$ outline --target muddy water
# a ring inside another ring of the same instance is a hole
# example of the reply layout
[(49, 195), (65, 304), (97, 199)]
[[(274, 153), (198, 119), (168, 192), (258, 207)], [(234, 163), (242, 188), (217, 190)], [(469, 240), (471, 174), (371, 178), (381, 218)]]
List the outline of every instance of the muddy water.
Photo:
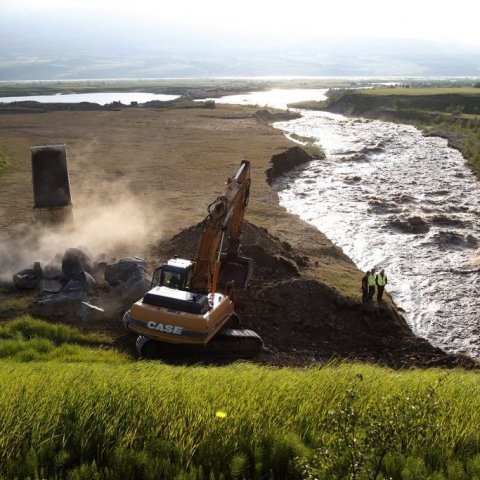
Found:
[(469, 171), (460, 153), (448, 147), (445, 139), (424, 136), (414, 127), (383, 122), (352, 119), (327, 113), (302, 111), (303, 119), (274, 124), (288, 134), (293, 133), (316, 138), (316, 143), (323, 147), (327, 155), (326, 160), (315, 161), (283, 178), (276, 184), (282, 205), (289, 211), (316, 226), (338, 245), (364, 270), (374, 267), (385, 269), (388, 277), (387, 289), (400, 307), (404, 309), (406, 319), (417, 334), (427, 338), (434, 344), (450, 352), (463, 352), (480, 358), (480, 184)]

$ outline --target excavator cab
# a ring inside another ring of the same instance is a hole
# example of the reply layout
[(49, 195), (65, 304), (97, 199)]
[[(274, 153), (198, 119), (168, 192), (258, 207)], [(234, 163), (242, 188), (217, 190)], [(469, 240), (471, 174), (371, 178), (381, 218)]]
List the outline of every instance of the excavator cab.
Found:
[(155, 271), (152, 279), (151, 288), (164, 286), (174, 289), (187, 290), (189, 289), (192, 272), (193, 263), (188, 260), (173, 258), (157, 269)]

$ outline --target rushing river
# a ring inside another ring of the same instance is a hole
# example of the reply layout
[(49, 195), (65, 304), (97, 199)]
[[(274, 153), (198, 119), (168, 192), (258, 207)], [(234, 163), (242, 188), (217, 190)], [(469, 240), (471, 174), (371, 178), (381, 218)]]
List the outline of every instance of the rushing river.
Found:
[[(385, 269), (389, 280), (387, 288), (399, 306), (405, 310), (405, 315), (413, 330), (449, 352), (461, 352), (480, 357), (480, 184), (469, 171), (460, 153), (448, 147), (445, 139), (425, 137), (414, 127), (378, 121), (354, 119), (322, 112), (302, 111), (302, 119), (274, 124), (286, 133), (314, 137), (327, 154), (326, 160), (314, 161), (278, 181), (277, 186), (282, 206), (316, 226), (338, 245), (364, 270), (374, 267)], [(270, 100), (265, 96), (264, 105), (280, 106), (278, 91)]]

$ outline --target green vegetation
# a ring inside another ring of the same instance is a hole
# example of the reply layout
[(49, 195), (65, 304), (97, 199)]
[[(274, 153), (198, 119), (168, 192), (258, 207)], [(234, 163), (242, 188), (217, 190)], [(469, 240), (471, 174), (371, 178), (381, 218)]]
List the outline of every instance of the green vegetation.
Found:
[(58, 93), (68, 94), (68, 93), (113, 92), (138, 91), (144, 92), (181, 94), (186, 90), (204, 90), (203, 94), (211, 95), (266, 90), (274, 88), (321, 88), (344, 87), (355, 87), (368, 85), (367, 81), (353, 81), (339, 78), (335, 79), (304, 79), (203, 79), (199, 78), (191, 79), (186, 79), (112, 80), (67, 81), (17, 82), (0, 82), (0, 97), (9, 96), (43, 95)]
[(96, 334), (85, 334), (74, 328), (63, 324), (54, 324), (44, 321), (35, 319), (27, 314), (12, 321), (0, 324), (0, 339), (20, 339), (24, 340), (39, 339), (46, 339), (52, 342), (56, 345), (69, 344), (73, 344), (87, 346), (99, 346), (112, 343), (109, 338)]
[(0, 319), (11, 319), (21, 315), (28, 310), (29, 305), (33, 302), (37, 294), (38, 293), (34, 291), (30, 293), (20, 292), (22, 293), (15, 292), (8, 295), (2, 295), (0, 292)]
[(111, 343), (111, 339), (95, 334), (84, 334), (70, 326), (59, 324), (53, 324), (43, 321), (34, 319), (26, 315), (15, 320), (0, 324), (0, 359), (8, 359), (20, 362), (33, 362), (59, 360), (63, 362), (126, 362), (126, 357), (112, 350), (101, 350), (87, 347), (101, 347)]
[(305, 369), (270, 368), (241, 363), (225, 367), (175, 367), (156, 362), (133, 362), (114, 352), (83, 347), (77, 344), (98, 341), (66, 327), (46, 324), (27, 317), (1, 326), (0, 361), (0, 478), (130, 479), (289, 478), (333, 478), (454, 479), (480, 478), (480, 377), (478, 372), (426, 370), (396, 372), (374, 366), (342, 364)]
[[(128, 91), (138, 91), (158, 93), (177, 93), (183, 89), (202, 89), (209, 93), (215, 94), (219, 92), (243, 92), (265, 90), (276, 88), (356, 88), (369, 86), (373, 82), (367, 78), (354, 80), (346, 78), (313, 78), (239, 79), (217, 79), (205, 78), (163, 79), (85, 80), (62, 80), (22, 82), (0, 82), (0, 96), (10, 96), (41, 95), (57, 93), (85, 93), (103, 91), (117, 92)], [(408, 79), (408, 83), (411, 88), (428, 87), (448, 87), (467, 88), (472, 86), (471, 80), (467, 79)], [(381, 83), (383, 79), (377, 78), (374, 82)], [(387, 83), (390, 79), (384, 79)]]
[(315, 144), (318, 139), (315, 137), (307, 136), (303, 136), (295, 133), (291, 133), (290, 136), (293, 139), (299, 142), (303, 143), (303, 149), (313, 157), (317, 159), (321, 159), (325, 158), (325, 154), (322, 148)]
[(305, 143), (313, 143), (318, 140), (316, 137), (310, 136), (303, 136), (295, 133), (291, 133), (290, 136), (293, 139), (300, 142)]

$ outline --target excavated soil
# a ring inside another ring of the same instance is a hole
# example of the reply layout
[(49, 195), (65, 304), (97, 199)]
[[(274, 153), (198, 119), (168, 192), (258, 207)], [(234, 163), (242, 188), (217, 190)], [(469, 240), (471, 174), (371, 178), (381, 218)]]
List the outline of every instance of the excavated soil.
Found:
[[(344, 359), (377, 363), (394, 368), (425, 367), (451, 367), (477, 368), (477, 363), (467, 357), (447, 354), (414, 335), (389, 297), (385, 303), (364, 305), (353, 299), (345, 297), (336, 290), (308, 275), (308, 266), (314, 259), (303, 255), (289, 244), (272, 235), (264, 228), (245, 221), (243, 230), (241, 254), (254, 259), (254, 271), (251, 281), (245, 290), (237, 290), (237, 312), (241, 318), (243, 327), (256, 331), (264, 340), (265, 350), (255, 361), (266, 364), (281, 365), (306, 365), (318, 362), (324, 363), (333, 359)], [(192, 258), (202, 231), (202, 223), (183, 230), (168, 241), (159, 243), (152, 252), (161, 262), (176, 254), (185, 258)]]

